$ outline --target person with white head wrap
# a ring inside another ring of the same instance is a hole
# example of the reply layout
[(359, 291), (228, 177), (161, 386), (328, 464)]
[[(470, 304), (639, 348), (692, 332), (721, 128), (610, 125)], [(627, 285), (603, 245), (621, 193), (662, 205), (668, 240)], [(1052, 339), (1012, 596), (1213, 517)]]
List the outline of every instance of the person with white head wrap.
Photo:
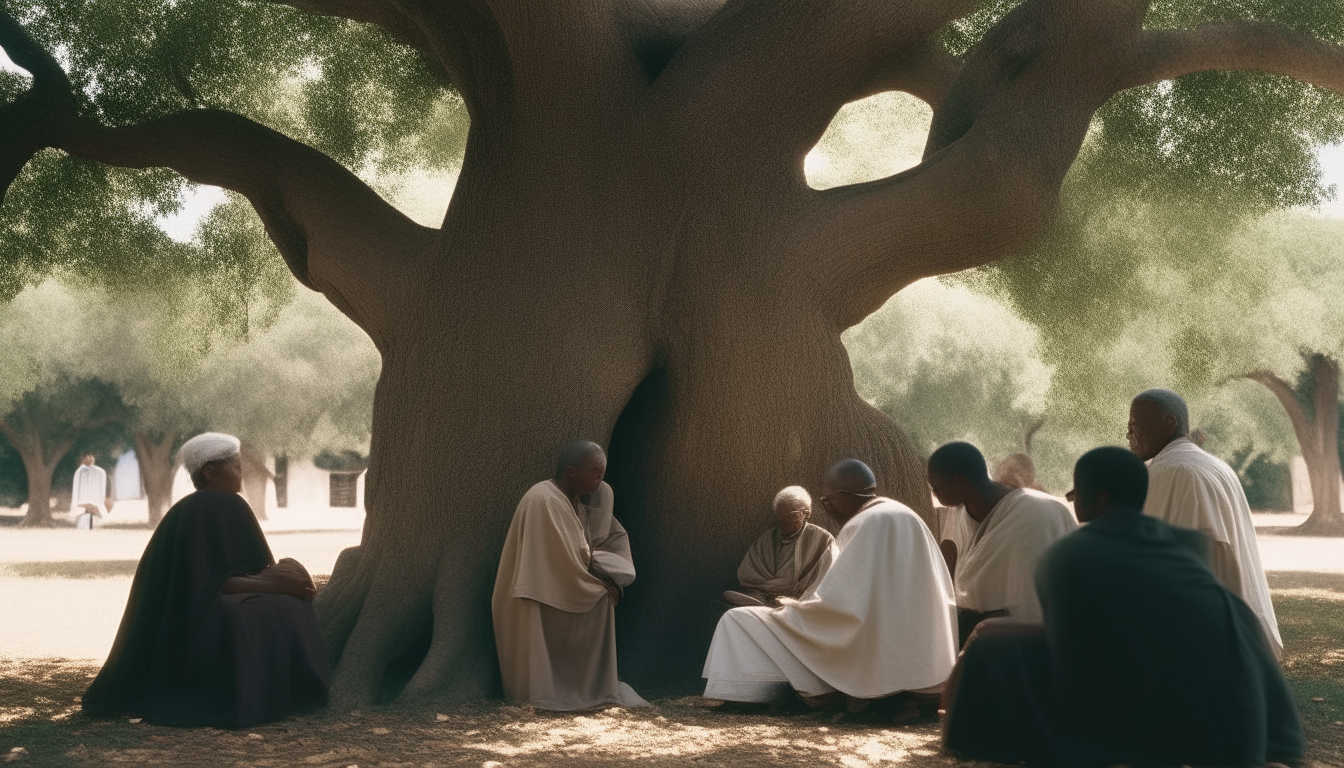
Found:
[(179, 460), (188, 473), (195, 481), (199, 472), (206, 464), (217, 461), (222, 461), (241, 456), (241, 441), (236, 437), (224, 433), (208, 432), (196, 436), (186, 441), (178, 451)]
[(279, 719), (294, 711), (326, 703), (329, 669), (327, 654), (310, 601), (316, 596), (312, 578), (299, 562), (287, 558), (276, 563), (251, 508), (239, 494), (242, 484), (239, 440), (231, 435), (210, 432), (187, 440), (178, 453), (197, 490), (169, 509), (148, 544), (138, 566), (123, 619), (108, 660), (82, 699), (85, 713), (97, 717), (131, 713), (161, 725), (243, 727)]

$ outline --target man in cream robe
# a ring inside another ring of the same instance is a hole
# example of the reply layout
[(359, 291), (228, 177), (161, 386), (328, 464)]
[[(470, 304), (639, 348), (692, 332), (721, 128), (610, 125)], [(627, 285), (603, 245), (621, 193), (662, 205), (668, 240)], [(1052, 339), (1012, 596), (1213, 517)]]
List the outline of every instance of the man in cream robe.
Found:
[(731, 605), (777, 605), (779, 598), (801, 599), (817, 585), (830, 567), (834, 557), (834, 540), (829, 532), (807, 521), (812, 511), (811, 495), (801, 486), (791, 486), (779, 491), (773, 502), (773, 509), (778, 525), (765, 533), (752, 544), (740, 565), (737, 574), (743, 592), (727, 591), (722, 598)]
[(95, 458), (93, 454), (86, 454), (81, 457), (81, 463), (76, 470), (73, 479), (71, 509), (77, 514), (76, 527), (80, 529), (92, 529), (103, 516), (110, 500), (106, 471), (95, 465)]
[(745, 607), (730, 609), (719, 621), (704, 667), (706, 698), (743, 702), (769, 702), (788, 697), (793, 690), (808, 699), (838, 691), (854, 699), (881, 699), (903, 691), (925, 692), (938, 689), (951, 673), (956, 657), (953, 588), (933, 538), (920, 518), (904, 504), (876, 496), (872, 472), (860, 462), (849, 460), (834, 467), (827, 478), (822, 503), (843, 526), (837, 538), (838, 555), (815, 591), (801, 601), (786, 601), (781, 608)]
[(959, 639), (962, 645), (979, 621), (992, 616), (1007, 616), (1038, 622), (1042, 614), (1035, 587), (1035, 571), (1041, 555), (1054, 543), (1078, 527), (1070, 508), (1048, 494), (1025, 488), (1012, 488), (991, 480), (983, 454), (970, 443), (956, 442), (942, 446), (929, 458), (928, 479), (941, 503), (963, 509), (963, 513), (977, 525), (956, 561), (954, 578), (958, 605)]
[(1238, 477), (1229, 465), (1208, 453), (1189, 439), (1188, 411), (1183, 400), (1173, 391), (1159, 389), (1140, 392), (1131, 405), (1129, 436), (1131, 450), (1148, 463), (1149, 487), (1143, 513), (1180, 527), (1201, 531), (1210, 538), (1209, 566), (1221, 584), (1246, 602), (1260, 621), (1268, 643), (1277, 658), (1283, 649), (1248, 502)]
[(535, 484), (520, 501), (510, 527), (499, 564), (492, 600), (495, 636), (505, 693), (509, 699), (549, 710), (572, 711), (607, 706), (649, 706), (629, 686), (618, 681), (614, 610), (623, 588), (633, 582), (635, 574), (626, 532), (613, 515), (613, 490), (602, 481), (607, 459), (598, 445), (584, 441), (569, 444), (562, 453), (555, 479)]

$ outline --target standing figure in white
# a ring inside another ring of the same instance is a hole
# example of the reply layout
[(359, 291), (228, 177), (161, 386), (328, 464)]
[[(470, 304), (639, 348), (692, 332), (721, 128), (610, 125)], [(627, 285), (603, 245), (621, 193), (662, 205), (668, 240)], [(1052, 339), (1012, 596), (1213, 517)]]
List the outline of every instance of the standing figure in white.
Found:
[(81, 462), (74, 474), (71, 505), (72, 511), (77, 513), (76, 528), (90, 530), (96, 526), (105, 513), (111, 509), (112, 501), (108, 493), (107, 473), (103, 469), (95, 465), (95, 457), (91, 452), (81, 456)]

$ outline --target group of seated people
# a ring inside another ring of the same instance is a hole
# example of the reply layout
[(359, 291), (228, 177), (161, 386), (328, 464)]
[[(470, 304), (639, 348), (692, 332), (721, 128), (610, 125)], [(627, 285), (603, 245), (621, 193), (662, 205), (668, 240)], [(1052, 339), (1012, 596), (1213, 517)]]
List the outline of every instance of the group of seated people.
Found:
[[(813, 706), (844, 705), (851, 713), (894, 702), (898, 723), (943, 710), (944, 743), (969, 758), (1073, 765), (1152, 764), (1249, 765), (1296, 760), (1305, 747), (1299, 718), (1277, 662), (1282, 647), (1245, 497), (1234, 471), (1190, 441), (1187, 407), (1175, 392), (1149, 389), (1130, 405), (1129, 450), (1107, 447), (1085, 453), (1074, 468), (1073, 508), (1034, 488), (1027, 461), (991, 475), (979, 449), (962, 442), (941, 446), (927, 461), (927, 482), (939, 504), (932, 530), (910, 506), (880, 495), (876, 476), (860, 459), (841, 460), (823, 477), (819, 502), (839, 530), (835, 537), (810, 521), (813, 499), (802, 486), (785, 487), (773, 500), (775, 525), (750, 546), (737, 572), (740, 588), (723, 593), (726, 609), (712, 637), (704, 666), (706, 699), (767, 704), (798, 698)], [(89, 713), (136, 712), (158, 723), (246, 726), (326, 701), (327, 661), (311, 605), (313, 581), (295, 561), (275, 563), (240, 490), (237, 439), (209, 433), (186, 443), (181, 456), (198, 489), (165, 516), (142, 558), (112, 654), (83, 700)], [(551, 710), (649, 706), (617, 674), (614, 609), (636, 576), (627, 533), (616, 517), (602, 448), (579, 440), (563, 448), (554, 477), (531, 487), (517, 506), (498, 565), (491, 604), (501, 676), (507, 698)]]

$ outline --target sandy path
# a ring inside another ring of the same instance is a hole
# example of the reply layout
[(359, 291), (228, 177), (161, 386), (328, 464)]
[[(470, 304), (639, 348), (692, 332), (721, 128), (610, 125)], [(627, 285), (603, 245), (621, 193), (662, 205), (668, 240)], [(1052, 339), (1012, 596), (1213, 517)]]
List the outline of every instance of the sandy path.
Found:
[[(137, 561), (152, 532), (146, 528), (109, 526), (91, 532), (66, 528), (35, 530), (0, 527), (0, 617), (0, 657), (21, 658), (49, 657), (103, 661), (115, 635)], [(295, 557), (315, 574), (329, 574), (341, 549), (359, 544), (363, 514), (325, 511), (278, 510), (263, 525), (275, 557)], [(1271, 572), (1344, 573), (1344, 539), (1325, 539), (1261, 534), (1259, 542), (1264, 567)], [(1300, 523), (1304, 515), (1255, 515), (1257, 525), (1279, 527)], [(117, 516), (123, 521), (131, 517), (132, 511), (119, 507)]]

